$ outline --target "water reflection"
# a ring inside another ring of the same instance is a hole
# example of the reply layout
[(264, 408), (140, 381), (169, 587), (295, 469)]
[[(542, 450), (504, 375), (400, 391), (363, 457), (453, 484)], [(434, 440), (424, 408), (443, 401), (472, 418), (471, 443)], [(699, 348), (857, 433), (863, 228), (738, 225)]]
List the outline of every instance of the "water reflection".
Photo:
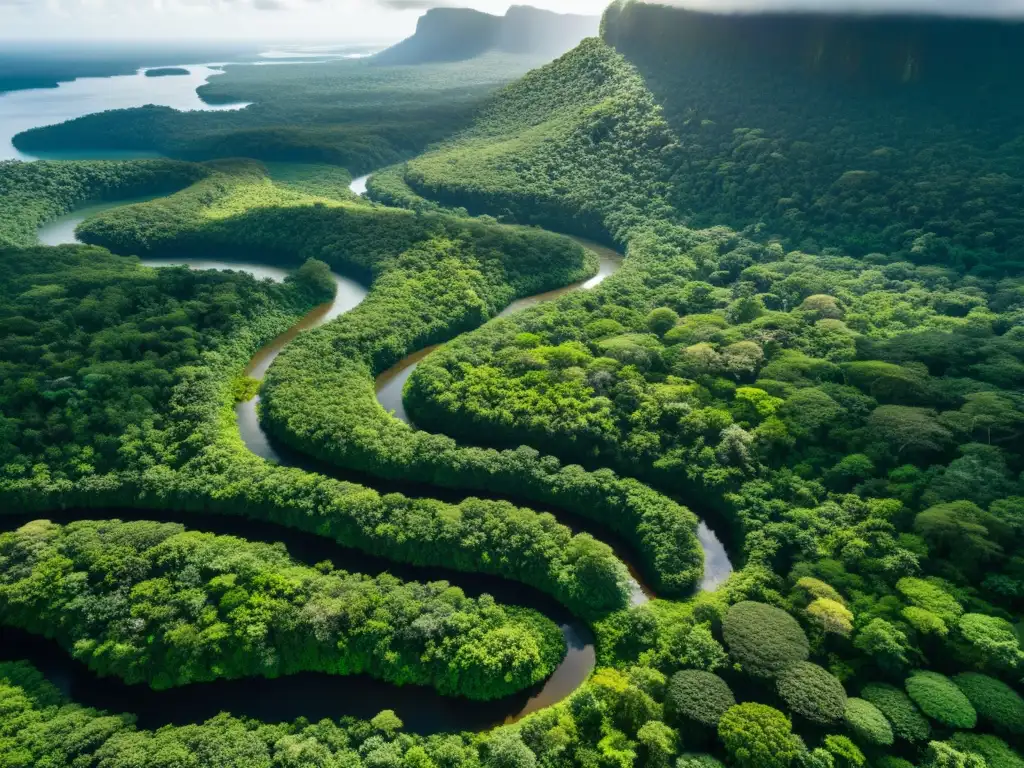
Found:
[[(528, 691), (495, 701), (484, 702), (445, 696), (428, 687), (410, 685), (398, 686), (363, 675), (338, 676), (325, 673), (305, 672), (273, 679), (253, 678), (197, 683), (174, 689), (155, 691), (144, 685), (129, 685), (114, 677), (101, 678), (53, 642), (9, 627), (0, 627), (0, 661), (30, 661), (74, 703), (114, 713), (128, 712), (137, 718), (139, 728), (154, 730), (169, 725), (199, 724), (223, 712), (268, 723), (289, 723), (301, 717), (314, 722), (325, 718), (336, 719), (347, 716), (368, 720), (386, 708), (394, 711), (402, 719), (406, 731), (423, 734), (485, 730), (522, 716), (547, 703), (534, 706), (532, 701), (547, 701), (544, 691)], [(517, 715), (506, 715), (511, 706)], [(588, 645), (591, 660), (594, 646)]]
[(499, 313), (498, 317), (506, 317), (527, 308), (538, 304), (556, 299), (564, 295), (580, 290), (591, 290), (613, 275), (621, 268), (623, 261), (623, 256), (614, 250), (598, 244), (578, 238), (571, 238), (581, 245), (596, 254), (599, 259), (599, 268), (597, 273), (589, 279), (546, 292), (515, 300)]
[(588, 677), (596, 665), (596, 654), (593, 635), (586, 627), (578, 623), (560, 625), (567, 648), (566, 661), (562, 663), (548, 679), (538, 693), (530, 698), (523, 707), (514, 714), (505, 718), (505, 724), (511, 724), (534, 712), (556, 704), (570, 696)]
[(260, 425), (258, 408), (260, 400), (259, 395), (249, 400), (237, 403), (235, 407), (236, 418), (242, 439), (248, 450), (261, 458), (276, 464), (285, 464), (282, 454), (277, 451), (271, 443), (268, 436)]
[(245, 272), (258, 279), (267, 279), (277, 282), (283, 282), (290, 272), (286, 269), (260, 264), (205, 259), (173, 258), (144, 258), (140, 260), (143, 266), (155, 268), (185, 266), (194, 270), (209, 270)]
[(376, 397), (379, 403), (397, 419), (411, 425), (412, 423), (404, 406), (403, 393), (405, 384), (422, 360), (442, 345), (433, 345), (422, 349), (404, 358), (376, 378), (375, 385)]
[(704, 572), (699, 591), (713, 591), (722, 585), (733, 572), (733, 567), (725, 546), (715, 533), (710, 529), (705, 521), (701, 520), (698, 527), (697, 536), (704, 553)]
[(349, 186), (350, 191), (359, 196), (364, 196), (367, 191), (367, 184), (371, 174), (367, 174), (353, 179)]

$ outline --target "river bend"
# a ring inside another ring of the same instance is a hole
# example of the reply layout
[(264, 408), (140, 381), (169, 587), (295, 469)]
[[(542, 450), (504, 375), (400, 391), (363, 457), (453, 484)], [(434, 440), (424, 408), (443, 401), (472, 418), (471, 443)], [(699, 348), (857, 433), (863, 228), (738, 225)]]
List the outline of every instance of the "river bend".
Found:
[[(593, 638), (588, 628), (549, 597), (532, 588), (497, 577), (410, 566), (370, 556), (324, 538), (264, 522), (216, 515), (200, 520), (191, 515), (141, 510), (100, 512), (63, 513), (67, 521), (92, 517), (178, 521), (192, 528), (259, 541), (283, 542), (294, 558), (311, 562), (330, 559), (340, 568), (368, 574), (388, 572), (407, 580), (448, 580), (473, 595), (487, 592), (503, 603), (531, 606), (558, 621), (567, 645), (567, 656), (547, 681), (534, 689), (490, 703), (442, 696), (432, 689), (416, 686), (399, 687), (364, 675), (345, 677), (313, 672), (268, 681), (260, 678), (203, 683), (161, 692), (108, 679), (98, 686), (95, 675), (55, 645), (7, 628), (0, 629), (3, 658), (31, 658), (67, 693), (81, 703), (113, 711), (133, 711), (143, 727), (199, 722), (223, 710), (272, 722), (347, 715), (368, 718), (385, 708), (394, 709), (410, 730), (424, 733), (482, 729), (514, 720), (566, 698), (588, 678), (596, 662)], [(246, 375), (261, 379), (277, 355), (302, 332), (324, 324), (360, 305), (368, 290), (352, 279), (334, 273), (337, 291), (333, 300), (310, 311), (299, 322), (261, 348), (246, 367)], [(258, 396), (235, 407), (241, 436), (249, 450), (271, 461), (307, 467), (309, 462), (274, 446), (258, 422)], [(586, 281), (515, 301), (501, 313), (501, 317), (573, 291), (593, 288), (620, 268), (623, 256), (600, 245), (579, 241), (599, 256), (599, 273)], [(401, 399), (402, 388), (416, 366), (434, 347), (415, 352), (377, 378), (375, 388), (380, 404), (408, 423)], [(143, 199), (90, 205), (53, 220), (39, 230), (40, 241), (47, 246), (78, 242), (74, 228), (89, 216)], [(196, 269), (229, 269), (249, 272), (258, 278), (282, 281), (288, 271), (267, 265), (196, 259), (143, 259), (142, 264), (153, 267), (184, 265)], [(703, 589), (714, 589), (731, 569), (728, 558), (714, 534), (702, 522), (699, 534), (711, 570), (705, 574)], [(350, 188), (358, 195), (365, 194), (368, 175), (353, 180)], [(634, 603), (645, 602), (649, 595), (638, 588)], [(431, 496), (453, 496), (431, 487)], [(10, 517), (3, 525), (7, 530), (19, 520)], [(46, 515), (57, 521), (62, 515)]]

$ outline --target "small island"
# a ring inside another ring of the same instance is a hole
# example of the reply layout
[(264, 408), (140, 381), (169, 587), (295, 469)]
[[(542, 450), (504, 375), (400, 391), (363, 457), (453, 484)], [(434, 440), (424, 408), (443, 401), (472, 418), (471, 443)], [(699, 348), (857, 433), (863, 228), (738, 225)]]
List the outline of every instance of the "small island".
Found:
[(165, 67), (163, 68), (159, 68), (149, 69), (145, 71), (145, 77), (151, 77), (185, 76), (190, 75), (190, 71), (186, 68), (178, 67)]

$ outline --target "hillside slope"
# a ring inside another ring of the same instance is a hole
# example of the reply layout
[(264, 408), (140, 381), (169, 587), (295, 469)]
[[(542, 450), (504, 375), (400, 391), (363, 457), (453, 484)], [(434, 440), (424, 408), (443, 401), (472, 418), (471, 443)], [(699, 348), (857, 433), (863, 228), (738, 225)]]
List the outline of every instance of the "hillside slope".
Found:
[(477, 213), (489, 213), (597, 239), (624, 239), (624, 228), (643, 220), (652, 208), (667, 208), (668, 187), (664, 183), (665, 169), (661, 154), (676, 143), (660, 110), (634, 67), (601, 40), (589, 39), (557, 61), (533, 72), (505, 89), (467, 132), (407, 164), (406, 181), (421, 195)]
[[(626, 1), (606, 12), (602, 35), (502, 91), (469, 130), (374, 181), (370, 193), (427, 210), (432, 203), (614, 241), (628, 254), (621, 271), (594, 289), (514, 314), (453, 340), (420, 362), (403, 391), (405, 410), (418, 428), (489, 446), (542, 445), (561, 461), (612, 469), (683, 500), (734, 546), (743, 566), (725, 589), (769, 575), (757, 599), (779, 606), (778, 621), (806, 627), (813, 640), (769, 629), (771, 610), (747, 602), (731, 606), (720, 631), (734, 665), (721, 673), (746, 701), (714, 715), (719, 740), (710, 750), (732, 768), (826, 765), (938, 765), (938, 751), (976, 768), (1019, 761), (985, 706), (996, 688), (1024, 712), (1015, 690), (1023, 657), (1012, 623), (1022, 608), (1021, 535), (1013, 531), (1024, 495), (1024, 240), (1021, 236), (1024, 177), (1019, 65), (1024, 39), (1021, 26), (980, 21), (822, 16), (715, 16)], [(615, 651), (644, 665), (660, 652), (638, 623), (624, 627)], [(686, 669), (668, 682), (665, 711), (701, 695)], [(905, 744), (894, 744), (902, 716), (924, 712)], [(961, 704), (957, 717), (927, 698), (938, 687)], [(746, 650), (761, 642), (797, 662), (771, 660)], [(998, 632), (1010, 650), (1002, 662), (984, 644)], [(671, 747), (693, 748), (687, 720)], [(711, 764), (683, 755), (677, 766)]]
[(809, 251), (837, 245), (858, 256), (880, 251), (931, 261), (977, 263), (1022, 262), (1021, 211), (1024, 207), (1024, 163), (1019, 126), (1024, 120), (1024, 103), (1015, 77), (1024, 49), (1024, 26), (992, 22), (891, 18), (869, 22), (861, 18), (795, 16), (761, 17), (721, 17), (632, 2), (616, 4), (605, 14), (601, 41), (590, 41), (506, 89), (470, 130), (409, 164), (405, 180), (423, 196), (524, 222), (555, 224), (550, 212), (557, 207), (563, 230), (620, 239), (623, 220), (635, 220), (641, 208), (696, 228), (725, 225)]

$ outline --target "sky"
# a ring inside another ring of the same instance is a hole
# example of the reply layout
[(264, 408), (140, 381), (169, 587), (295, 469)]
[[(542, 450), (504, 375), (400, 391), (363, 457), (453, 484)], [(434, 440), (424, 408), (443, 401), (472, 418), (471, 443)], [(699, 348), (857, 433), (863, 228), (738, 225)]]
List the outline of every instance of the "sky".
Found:
[[(417, 17), (428, 7), (446, 4), (472, 7), (487, 12), (503, 14), (510, 0), (0, 0), (0, 39), (17, 40), (48, 39), (66, 40), (143, 39), (249, 39), (263, 41), (294, 41), (303, 39), (338, 42), (368, 41), (385, 43), (398, 40), (414, 32)], [(674, 0), (680, 4), (708, 10), (733, 11), (777, 9), (926, 11), (973, 15), (1024, 15), (1024, 0)], [(518, 0), (559, 12), (599, 14), (609, 0)]]
[[(0, 39), (60, 39), (83, 40), (159, 38), (166, 39), (222, 39), (350, 41), (393, 42), (408, 36), (415, 30), (416, 21), (426, 8), (448, 4), (471, 7), (487, 12), (502, 14), (512, 2), (508, 0), (0, 0)], [(564, 13), (600, 14), (609, 0), (528, 0), (529, 4)]]

